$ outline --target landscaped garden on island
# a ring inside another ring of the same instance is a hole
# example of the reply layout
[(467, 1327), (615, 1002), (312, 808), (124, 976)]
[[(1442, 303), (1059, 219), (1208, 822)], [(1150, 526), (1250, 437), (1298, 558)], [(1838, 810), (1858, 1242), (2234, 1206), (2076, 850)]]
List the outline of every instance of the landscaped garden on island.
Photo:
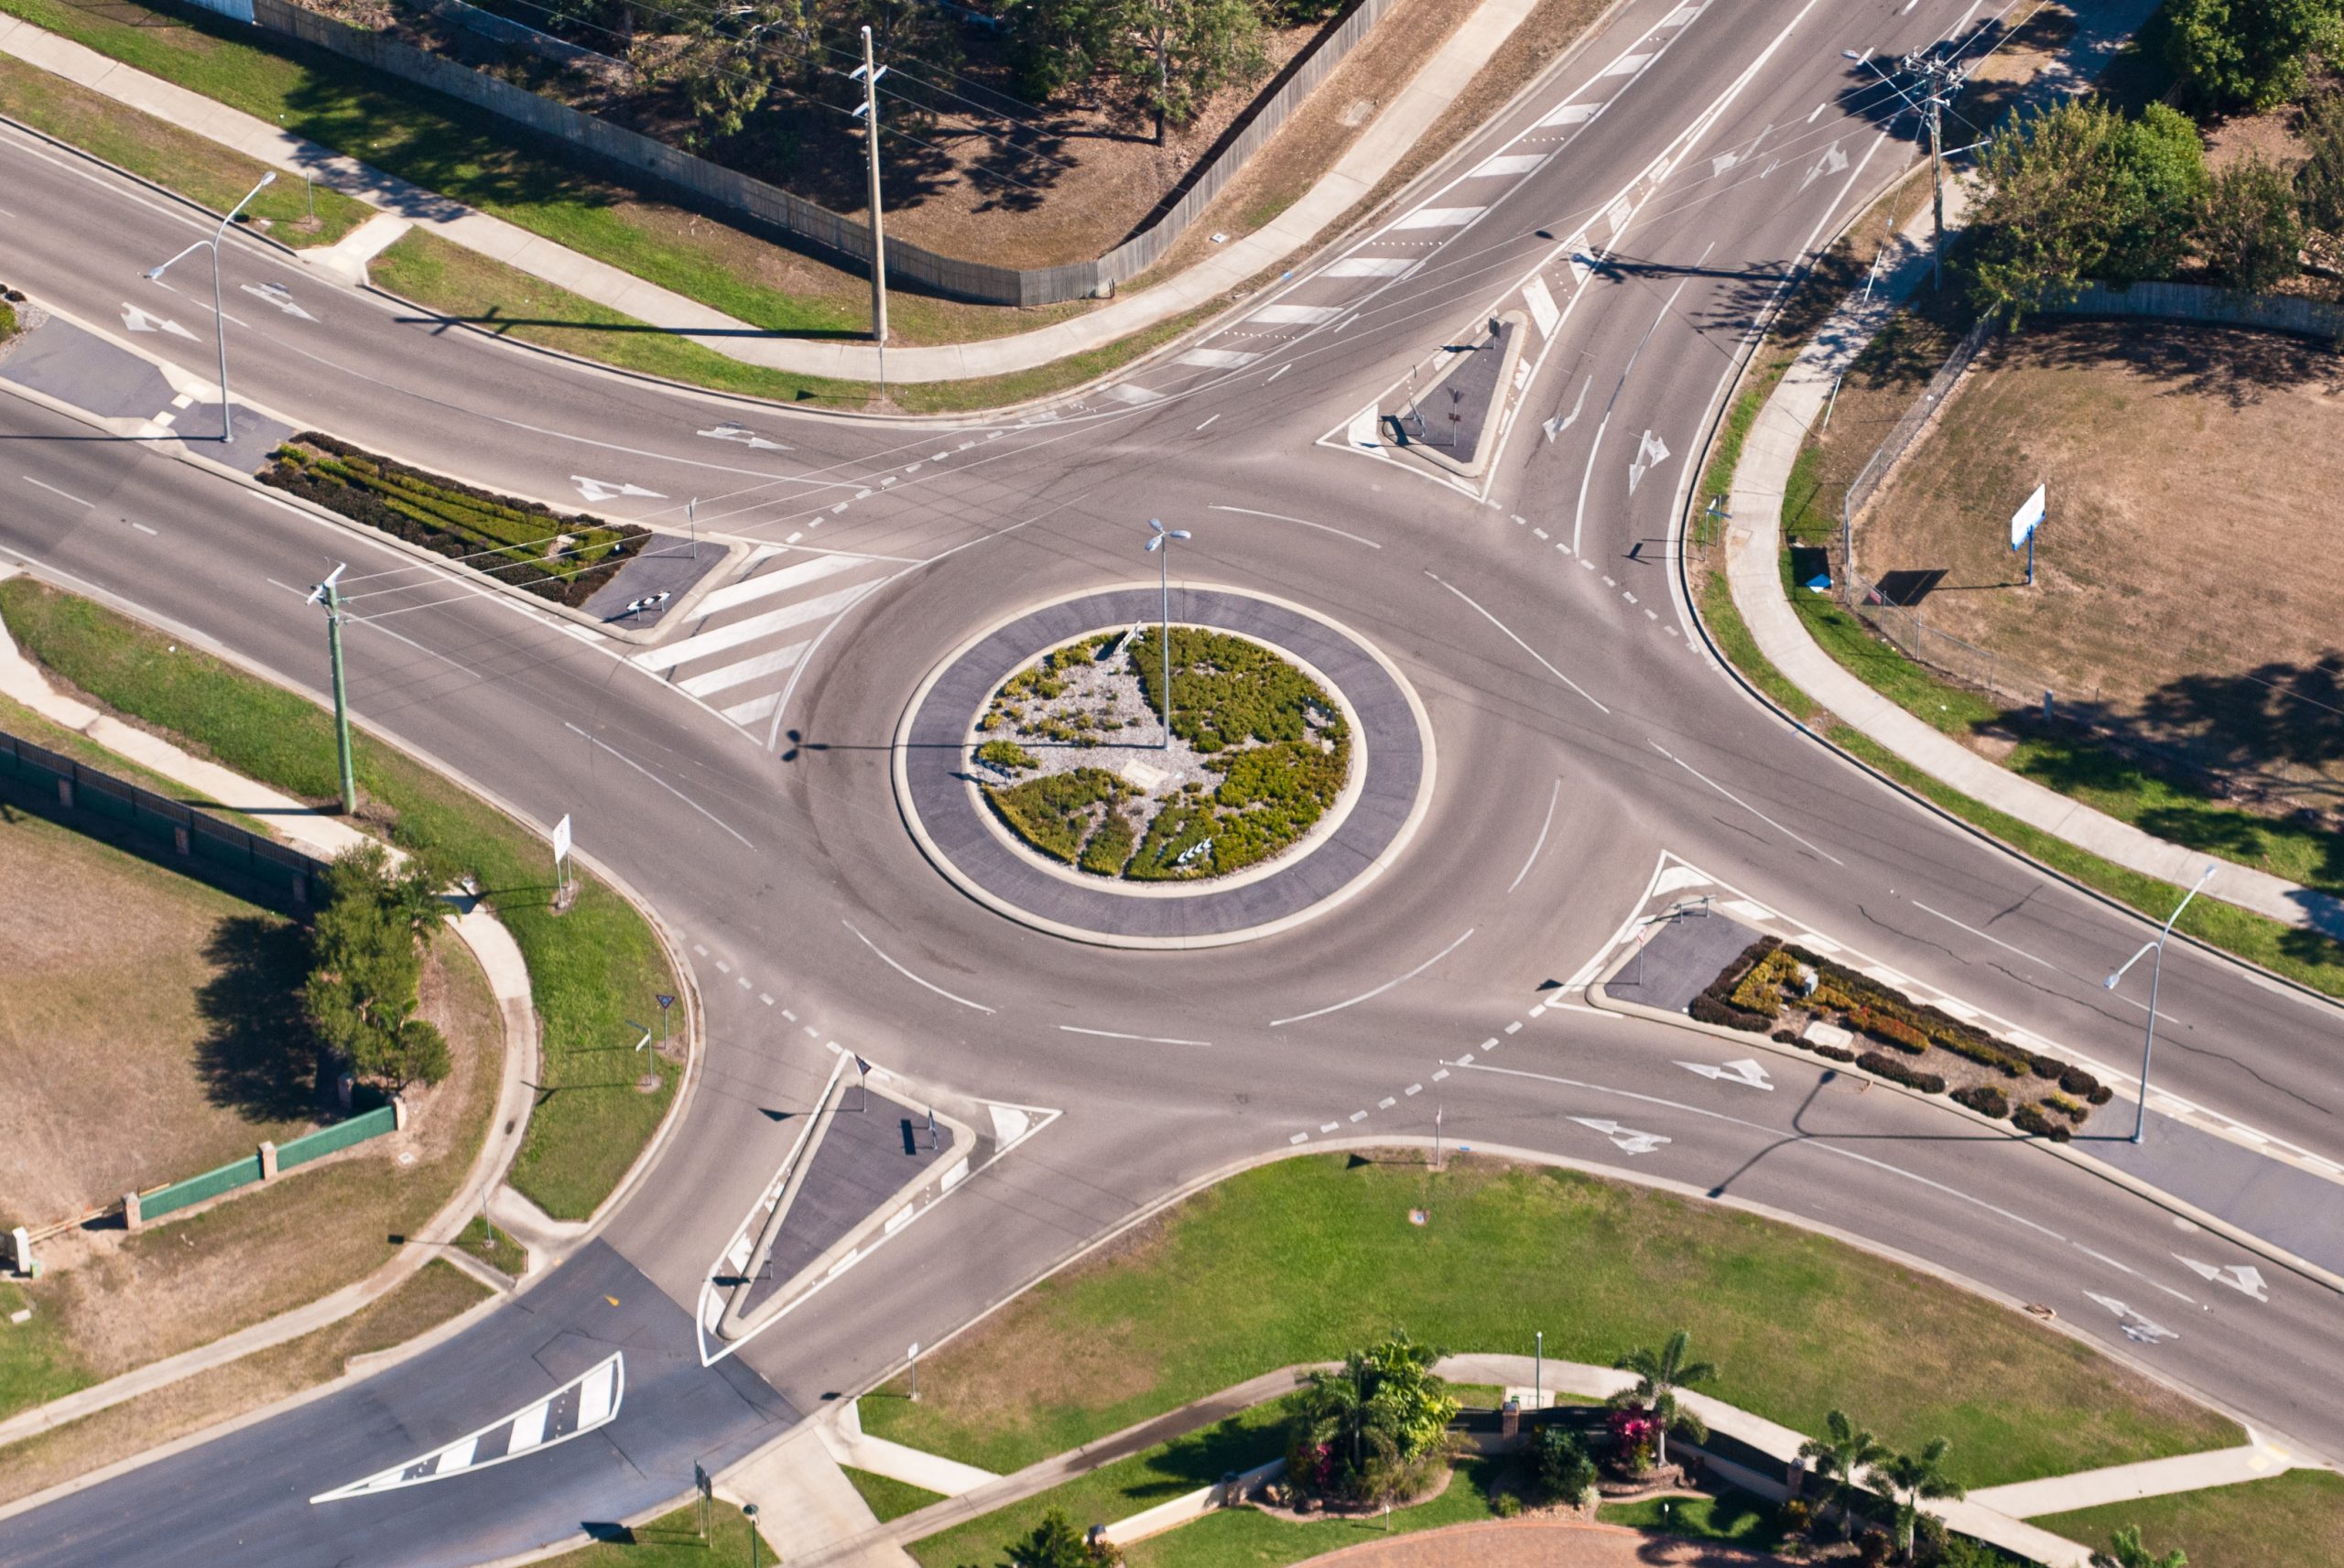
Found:
[(1946, 1094), (1974, 1112), (2008, 1120), (2024, 1132), (2064, 1143), (2113, 1093), (2082, 1066), (2003, 1041), (1933, 1006), (1918, 1003), (1870, 977), (1768, 936), (1751, 945), (1687, 1009), (1696, 1021), (1770, 1037), (1932, 1095)]
[(1326, 816), (1349, 779), (1354, 752), (1350, 727), (1339, 705), (1311, 675), (1272, 649), (1234, 633), (1176, 625), (1169, 633), (1171, 716), (1169, 745), (1163, 724), (1165, 633), (1152, 627), (1100, 633), (1057, 648), (1003, 682), (975, 722), (971, 772), (996, 816), (1019, 841), (1038, 853), (1104, 879), (1141, 881), (1193, 881), (1226, 875), (1285, 854)]

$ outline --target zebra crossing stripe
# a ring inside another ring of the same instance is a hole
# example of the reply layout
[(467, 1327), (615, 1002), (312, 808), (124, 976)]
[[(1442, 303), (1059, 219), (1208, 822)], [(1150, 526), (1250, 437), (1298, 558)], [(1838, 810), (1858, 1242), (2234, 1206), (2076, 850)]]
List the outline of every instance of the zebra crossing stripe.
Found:
[(500, 1464), (540, 1448), (554, 1446), (608, 1424), (616, 1418), (624, 1397), (624, 1352), (613, 1352), (609, 1357), (566, 1383), (547, 1397), (418, 1457), (311, 1498), (312, 1506), (424, 1483)]

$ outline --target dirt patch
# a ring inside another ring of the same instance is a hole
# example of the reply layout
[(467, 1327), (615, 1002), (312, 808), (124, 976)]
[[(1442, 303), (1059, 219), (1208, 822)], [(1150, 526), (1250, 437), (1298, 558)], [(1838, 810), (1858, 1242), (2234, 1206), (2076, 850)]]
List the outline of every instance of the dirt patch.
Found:
[[(2205, 764), (2264, 769), (2333, 801), (2344, 784), (2344, 562), (2331, 502), (2344, 488), (2344, 364), (2326, 346), (2278, 335), (2143, 321), (2100, 323), (2042, 320), (1986, 350), (1859, 526), (1856, 549), (1868, 577), (1900, 574), (1926, 624), (1991, 654), (2041, 667), (2058, 692)], [(2007, 542), (2007, 518), (2038, 481), (2050, 490), (2033, 588)]]
[(389, 1349), (465, 1311), (487, 1294), (487, 1288), (448, 1263), (434, 1262), (385, 1297), (334, 1325), (0, 1449), (0, 1504), (24, 1497), (317, 1385), (342, 1373), (349, 1357)]
[(297, 1006), (307, 966), (302, 932), (284, 917), (22, 811), (0, 807), (0, 884), (27, 894), (0, 901), (0, 1123), (11, 1128), (0, 1162), (7, 1220), (36, 1225), (68, 1218), (129, 1191), (194, 1174), (315, 1126), (314, 1059)]

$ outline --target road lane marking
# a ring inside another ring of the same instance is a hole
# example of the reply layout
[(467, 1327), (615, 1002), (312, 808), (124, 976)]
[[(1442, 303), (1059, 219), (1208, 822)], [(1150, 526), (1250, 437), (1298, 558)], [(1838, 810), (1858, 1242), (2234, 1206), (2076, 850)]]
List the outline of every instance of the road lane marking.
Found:
[(886, 964), (906, 978), (939, 995), (961, 1005), (989, 1014), (993, 1013), (996, 1010), (950, 992), (917, 975), (889, 956), (852, 923), (842, 919), (841, 924)]
[(1510, 893), (1517, 889), (1537, 859), (1548, 836), (1559, 798), (1559, 776), (1554, 782), (1548, 808), (1539, 834), (1528, 857), (1506, 891)]
[(1275, 1028), (1319, 1017), (1370, 1000), (1416, 977), (1447, 957), (1473, 935), (1475, 928), (1470, 928), (1434, 957), (1404, 974), (1362, 995), (1311, 1011), (1287, 1018), (1271, 1021), (1270, 1027)]
[(611, 746), (575, 724), (565, 720), (565, 727), (667, 791), (746, 847), (756, 849), (754, 844), (682, 792), (624, 753)]
[(1650, 743), (1666, 757), (1720, 795), (1821, 857), (1844, 869), (1845, 863), (1758, 810), (1655, 742)]
[(1381, 549), (1382, 546), (1377, 542), (1330, 525), (1297, 517), (1215, 503), (1208, 505), (1210, 510), (1287, 522), (1335, 534), (1371, 548)]
[(1566, 676), (1492, 613), (1456, 587), (1427, 570), (1426, 574), (1486, 619), (1562, 683), (1608, 716), (1611, 709)]
[(1211, 1042), (1167, 1037), (1158, 1037), (1067, 1025), (1059, 1025), (1060, 1031), (1084, 1035), (1144, 1043), (1161, 1044), (1202, 1047), (1210, 1047)]
[(94, 504), (28, 475), (25, 475), (26, 482), (42, 489), (81, 506), (88, 507)]

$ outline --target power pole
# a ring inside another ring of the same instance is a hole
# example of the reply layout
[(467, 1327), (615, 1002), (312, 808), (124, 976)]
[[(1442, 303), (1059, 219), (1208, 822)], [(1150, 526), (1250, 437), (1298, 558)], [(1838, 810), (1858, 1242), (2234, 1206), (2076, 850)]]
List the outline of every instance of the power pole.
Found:
[(1918, 79), (1919, 96), (1915, 105), (1925, 123), (1928, 135), (1933, 178), (1933, 219), (1932, 287), (1941, 289), (1943, 237), (1944, 233), (1942, 114), (1966, 78), (1967, 70), (1951, 58), (1939, 55), (1933, 50), (1915, 50), (1905, 55), (1899, 63), (1902, 72)]
[(356, 807), (352, 743), (348, 710), (342, 643), (343, 608), (337, 582), (347, 564), (338, 565), (327, 579), (314, 588), (309, 600), (326, 607), (332, 689), (335, 708), (342, 813), (346, 816), (354, 814)]
[(868, 157), (868, 201), (872, 243), (872, 335), (878, 351), (879, 382), (883, 395), (885, 387), (884, 346), (888, 334), (886, 310), (878, 114), (875, 85), (887, 68), (875, 66), (872, 28), (867, 25), (862, 27), (864, 63), (852, 75), (865, 86), (865, 103), (853, 115), (864, 122)]

